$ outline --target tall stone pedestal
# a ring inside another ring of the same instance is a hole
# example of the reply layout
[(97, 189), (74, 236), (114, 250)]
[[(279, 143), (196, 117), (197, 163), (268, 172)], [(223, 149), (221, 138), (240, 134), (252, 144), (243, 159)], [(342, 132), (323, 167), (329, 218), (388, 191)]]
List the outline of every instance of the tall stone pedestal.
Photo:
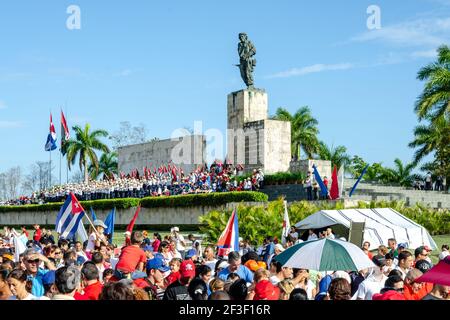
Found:
[(227, 107), (228, 115), (227, 149), (228, 158), (234, 164), (243, 164), (246, 173), (250, 172), (254, 169), (261, 168), (264, 173), (269, 173), (284, 172), (288, 171), (291, 158), (291, 127), (290, 122), (274, 120), (268, 119), (268, 95), (264, 90), (258, 89), (248, 89), (228, 94), (228, 103)]

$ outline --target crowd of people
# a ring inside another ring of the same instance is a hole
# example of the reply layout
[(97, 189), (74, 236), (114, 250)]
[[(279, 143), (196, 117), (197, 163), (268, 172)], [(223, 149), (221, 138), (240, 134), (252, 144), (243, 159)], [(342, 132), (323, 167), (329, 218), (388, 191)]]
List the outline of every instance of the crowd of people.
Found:
[(444, 177), (442, 176), (437, 176), (434, 182), (433, 181), (432, 176), (430, 172), (427, 172), (426, 176), (425, 176), (424, 180), (422, 180), (416, 179), (413, 183), (413, 187), (415, 190), (436, 191), (445, 191), (445, 187), (447, 184)]
[(239, 191), (253, 191), (258, 190), (263, 186), (264, 174), (261, 169), (254, 169), (252, 175), (244, 180), (239, 178), (244, 168), (240, 165), (234, 166), (230, 164), (224, 164), (220, 161), (216, 161), (209, 166), (205, 165), (186, 175), (182, 169), (170, 164), (153, 170), (145, 168), (140, 172), (136, 169), (126, 175), (122, 173), (116, 178), (100, 180), (91, 180), (87, 183), (70, 183), (63, 185), (54, 186), (48, 189), (33, 193), (30, 197), (23, 196), (15, 200), (0, 202), (0, 205), (11, 205), (40, 204), (64, 201), (72, 191), (80, 201), (89, 200), (124, 198), (140, 198), (152, 196), (163, 196), (216, 192)]
[[(0, 237), (0, 299), (31, 300), (230, 300), (238, 301), (251, 300), (450, 300), (450, 287), (436, 284), (422, 283), (415, 281), (431, 269), (430, 248), (422, 246), (410, 252), (405, 244), (397, 244), (396, 239), (388, 239), (385, 246), (380, 246), (376, 252), (369, 251), (370, 243), (364, 243), (362, 249), (376, 265), (368, 269), (349, 272), (341, 270), (323, 272), (285, 267), (277, 259), (277, 255), (296, 243), (301, 242), (298, 231), (292, 228), (284, 244), (271, 237), (266, 237), (263, 244), (257, 248), (241, 238), (239, 251), (231, 251), (224, 257), (215, 245), (205, 244), (191, 233), (186, 240), (177, 227), (173, 227), (170, 233), (163, 238), (158, 232), (151, 235), (144, 231), (126, 232), (126, 242), (120, 248), (108, 242), (103, 233), (106, 225), (97, 219), (86, 243), (51, 239), (48, 232), (40, 229), (36, 224), (32, 239), (27, 242), (27, 248), (18, 255), (14, 246), (14, 237), (31, 236), (23, 229), (22, 233), (7, 228)], [(330, 227), (322, 231), (309, 229), (307, 241), (325, 237), (330, 238), (336, 237)], [(444, 245), (438, 258), (450, 260), (448, 246)]]

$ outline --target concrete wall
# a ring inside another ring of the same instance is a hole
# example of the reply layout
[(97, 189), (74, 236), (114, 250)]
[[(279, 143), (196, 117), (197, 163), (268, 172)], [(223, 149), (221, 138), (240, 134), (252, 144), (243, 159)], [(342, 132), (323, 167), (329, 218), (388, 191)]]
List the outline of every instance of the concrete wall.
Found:
[[(229, 203), (221, 206), (207, 206), (185, 207), (163, 208), (142, 208), (136, 221), (136, 225), (199, 225), (199, 217), (205, 215), (214, 210), (232, 209), (240, 203)], [(15, 225), (32, 225), (36, 223), (43, 225), (54, 225), (58, 211), (50, 211), (48, 212), (14, 212), (0, 213), (0, 226)], [(116, 210), (116, 225), (120, 225), (127, 226), (135, 212), (136, 208), (120, 209)], [(96, 210), (97, 218), (104, 220), (111, 210)], [(246, 202), (242, 204), (253, 205), (264, 205), (264, 203)], [(87, 219), (83, 219), (85, 224), (88, 224)]]
[(184, 170), (185, 173), (189, 173), (205, 162), (206, 137), (202, 135), (192, 135), (179, 138), (153, 141), (145, 143), (120, 147), (118, 151), (119, 170), (128, 173), (137, 168), (140, 171), (146, 166), (152, 169), (161, 165), (166, 165), (171, 161), (176, 165)]
[[(358, 200), (365, 201), (389, 201), (398, 200), (405, 201), (407, 205), (412, 206), (417, 203), (421, 203), (433, 208), (445, 208), (450, 209), (450, 194), (441, 192), (408, 190), (399, 187), (372, 185), (368, 183), (360, 183), (351, 198), (347, 197), (353, 185), (356, 180), (352, 179), (346, 179), (344, 183), (345, 187), (344, 195), (348, 200), (357, 202)], [(266, 186), (264, 189), (260, 190), (268, 195), (270, 201), (275, 200), (281, 196), (284, 196), (288, 202), (303, 200), (307, 199), (305, 190), (301, 184), (293, 185), (282, 185)]]
[(326, 176), (330, 182), (331, 180), (332, 169), (331, 166), (331, 161), (325, 160), (300, 160), (298, 161), (291, 161), (289, 171), (292, 172), (302, 172), (306, 174), (308, 171), (313, 172), (313, 163), (316, 166), (319, 173), (322, 178), (322, 179)]
[(231, 93), (227, 97), (228, 129), (238, 129), (243, 127), (244, 123), (249, 122), (267, 119), (268, 115), (268, 95), (263, 89), (246, 89)]

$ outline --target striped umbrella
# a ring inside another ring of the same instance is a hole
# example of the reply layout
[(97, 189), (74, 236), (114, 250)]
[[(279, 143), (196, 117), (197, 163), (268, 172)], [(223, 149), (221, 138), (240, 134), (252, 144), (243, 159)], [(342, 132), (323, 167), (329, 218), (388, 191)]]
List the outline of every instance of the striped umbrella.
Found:
[(289, 267), (325, 271), (348, 270), (357, 271), (375, 266), (374, 264), (362, 250), (354, 244), (344, 241), (325, 238), (325, 239), (314, 240), (301, 243), (293, 246), (287, 249), (275, 257), (275, 260), (280, 262), (285, 267)]

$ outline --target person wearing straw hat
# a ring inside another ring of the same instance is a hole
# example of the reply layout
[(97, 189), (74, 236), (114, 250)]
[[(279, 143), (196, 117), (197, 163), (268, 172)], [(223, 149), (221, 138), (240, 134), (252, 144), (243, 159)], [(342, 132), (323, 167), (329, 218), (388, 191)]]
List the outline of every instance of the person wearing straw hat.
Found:
[(87, 246), (85, 251), (88, 252), (93, 252), (96, 247), (100, 247), (101, 242), (107, 243), (107, 240), (105, 234), (104, 236), (104, 231), (107, 227), (103, 221), (98, 219), (93, 222), (93, 226), (95, 227), (94, 231), (91, 233), (89, 237)]

